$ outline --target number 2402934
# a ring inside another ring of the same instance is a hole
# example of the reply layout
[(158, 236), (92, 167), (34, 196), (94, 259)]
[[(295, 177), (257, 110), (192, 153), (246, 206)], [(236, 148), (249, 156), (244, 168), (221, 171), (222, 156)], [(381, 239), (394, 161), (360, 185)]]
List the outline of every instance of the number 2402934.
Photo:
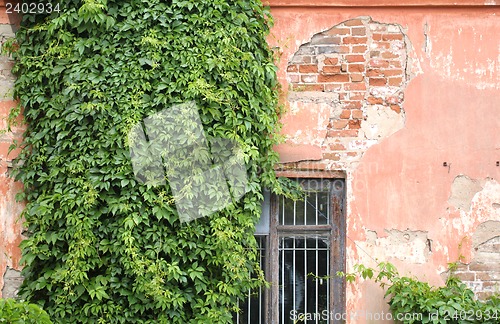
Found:
[(60, 12), (60, 3), (54, 4), (50, 3), (46, 3), (6, 3), (6, 13), (9, 14), (13, 13), (17, 13), (28, 14), (26, 13), (37, 14), (35, 13), (41, 14), (45, 13), (49, 14), (53, 12)]

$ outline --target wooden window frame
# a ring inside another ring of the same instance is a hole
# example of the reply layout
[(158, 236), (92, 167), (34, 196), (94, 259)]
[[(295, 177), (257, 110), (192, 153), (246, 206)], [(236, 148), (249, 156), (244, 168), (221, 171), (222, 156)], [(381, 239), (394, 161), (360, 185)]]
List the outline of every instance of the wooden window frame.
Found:
[[(345, 313), (346, 303), (346, 285), (345, 278), (335, 275), (340, 271), (345, 272), (346, 262), (346, 228), (345, 205), (345, 173), (341, 172), (328, 172), (318, 171), (314, 172), (306, 171), (297, 172), (285, 171), (277, 172), (278, 176), (285, 176), (294, 179), (310, 180), (320, 178), (331, 181), (338, 179), (343, 181), (344, 185), (344, 189), (341, 197), (332, 193), (330, 197), (331, 209), (330, 224), (326, 225), (278, 225), (278, 195), (271, 194), (270, 207), (270, 229), (269, 233), (266, 237), (266, 262), (264, 269), (266, 276), (266, 280), (272, 283), (271, 288), (264, 290), (266, 323), (279, 323), (279, 242), (280, 236), (287, 233), (302, 234), (323, 234), (328, 235), (330, 244), (330, 266), (329, 273), (330, 289), (329, 293), (330, 307), (330, 314), (337, 314), (341, 315)], [(328, 323), (343, 323), (343, 320), (336, 321), (334, 315)]]

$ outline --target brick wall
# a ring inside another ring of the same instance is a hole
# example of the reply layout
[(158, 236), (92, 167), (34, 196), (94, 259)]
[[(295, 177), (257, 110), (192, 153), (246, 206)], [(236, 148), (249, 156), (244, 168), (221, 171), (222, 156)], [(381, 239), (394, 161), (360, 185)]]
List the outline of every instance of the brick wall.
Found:
[[(399, 25), (379, 23), (372, 20), (367, 16), (346, 21), (323, 32), (314, 35), (309, 42), (302, 45), (290, 60), (287, 69), (287, 77), (289, 84), (289, 101), (305, 101), (311, 97), (311, 93), (320, 93), (324, 101), (333, 106), (327, 127), (326, 139), (322, 144), (323, 161), (315, 164), (328, 164), (331, 169), (345, 169), (350, 162), (358, 161), (367, 148), (404, 126), (404, 112), (403, 108), (404, 90), (410, 78), (407, 68), (408, 60), (408, 44), (403, 30)], [(379, 123), (380, 119), (384, 119), (384, 123)]]
[(500, 294), (500, 221), (490, 220), (480, 224), (472, 235), (472, 257), (469, 263), (460, 263), (454, 273), (459, 278), (467, 284), (476, 294), (479, 298), (484, 299), (495, 293)]
[[(346, 170), (350, 190), (358, 192), (371, 190), (362, 180), (366, 175), (373, 176), (384, 168), (378, 162), (364, 163), (360, 169), (358, 163), (366, 150), (405, 126), (404, 92), (416, 69), (414, 51), (404, 29), (400, 25), (377, 22), (368, 17), (360, 17), (345, 21), (325, 31), (312, 35), (309, 41), (301, 45), (289, 59), (286, 68), (289, 110), (283, 120), (287, 142), (277, 149), (282, 157), (284, 174), (290, 170)], [(500, 235), (500, 225), (493, 226), (490, 221), (480, 225), (474, 234), (474, 258), (467, 264), (461, 264), (455, 274), (471, 287), (479, 298), (485, 298), (496, 292), (500, 292)], [(360, 181), (349, 181), (354, 169)], [(423, 250), (426, 263), (430, 255), (430, 251)], [(386, 247), (382, 247), (379, 253), (387, 255)], [(322, 123), (321, 116), (326, 116), (326, 122)], [(489, 213), (488, 217), (494, 218), (494, 213)], [(406, 255), (402, 253), (400, 257), (404, 259)]]

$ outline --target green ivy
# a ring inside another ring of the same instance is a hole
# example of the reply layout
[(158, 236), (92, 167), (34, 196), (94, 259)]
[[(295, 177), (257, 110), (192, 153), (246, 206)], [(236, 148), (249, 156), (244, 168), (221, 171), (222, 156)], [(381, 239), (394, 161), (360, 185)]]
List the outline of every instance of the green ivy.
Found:
[(453, 324), (465, 324), (469, 323), (480, 324), (494, 324), (500, 322), (500, 295), (494, 295), (485, 301), (477, 300), (473, 292), (460, 280), (452, 274), (448, 278), (444, 286), (435, 287), (414, 277), (400, 276), (395, 266), (388, 262), (380, 262), (376, 270), (358, 263), (354, 268), (355, 272), (345, 275), (347, 281), (353, 282), (358, 275), (365, 279), (374, 279), (383, 288), (387, 288), (385, 297), (389, 297), (389, 306), (394, 319), (400, 319), (399, 323), (410, 324), (414, 323)]
[(49, 317), (47, 313), (38, 306), (34, 304), (26, 303), (28, 302), (17, 301), (13, 299), (0, 299), (0, 323), (11, 324), (53, 324)]
[[(257, 0), (199, 0), (195, 1), (163, 0), (60, 0), (60, 12), (41, 14), (25, 14), (14, 44), (10, 44), (16, 64), (13, 71), (18, 75), (14, 92), (22, 107), (27, 128), (16, 176), (26, 187), (20, 198), (28, 202), (24, 214), (29, 236), (22, 244), (25, 280), (20, 292), (22, 298), (41, 305), (57, 323), (230, 323), (241, 299), (252, 289), (265, 283), (258, 265), (253, 231), (261, 213), (262, 190), (264, 186), (280, 194), (287, 193), (287, 183), (275, 177), (273, 168), (278, 159), (272, 148), (277, 143), (279, 124), (278, 85), (272, 52), (266, 42), (271, 22), (268, 10)], [(133, 126), (148, 116), (174, 105), (190, 101), (198, 106), (206, 138), (228, 138), (241, 144), (248, 180), (246, 196), (229, 207), (210, 216), (181, 224), (169, 185), (153, 187), (137, 181), (132, 170), (127, 135)]]

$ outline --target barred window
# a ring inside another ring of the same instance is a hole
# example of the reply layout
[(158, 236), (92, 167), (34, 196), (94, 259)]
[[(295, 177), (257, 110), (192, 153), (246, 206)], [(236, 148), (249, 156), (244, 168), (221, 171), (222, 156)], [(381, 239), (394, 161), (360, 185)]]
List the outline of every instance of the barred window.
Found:
[(249, 293), (244, 303), (240, 306), (241, 312), (235, 316), (236, 323), (278, 323), (282, 324), (295, 323), (338, 323), (335, 314), (342, 315), (345, 310), (345, 279), (336, 276), (337, 271), (345, 271), (345, 220), (343, 210), (345, 191), (345, 183), (343, 179), (307, 179), (297, 178), (305, 193), (302, 200), (296, 201), (267, 193), (263, 206), (263, 214), (257, 228), (256, 237), (259, 247), (261, 266), (266, 274), (266, 279), (272, 283), (271, 288)]

